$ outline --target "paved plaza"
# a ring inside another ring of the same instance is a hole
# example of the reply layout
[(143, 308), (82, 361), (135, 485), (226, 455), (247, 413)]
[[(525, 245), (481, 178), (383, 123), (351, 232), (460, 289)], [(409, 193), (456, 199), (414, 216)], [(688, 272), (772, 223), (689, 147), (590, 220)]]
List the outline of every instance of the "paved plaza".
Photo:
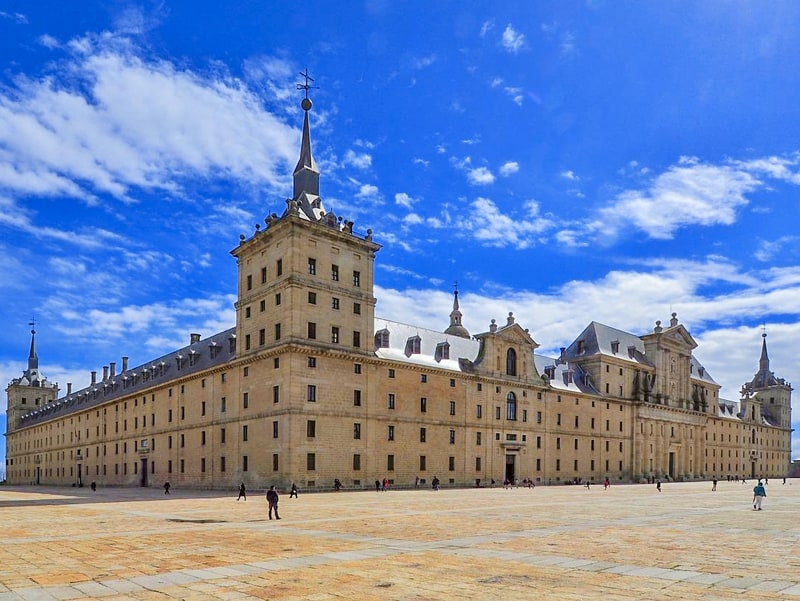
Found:
[(0, 487), (0, 601), (99, 598), (111, 600), (182, 599), (361, 600), (512, 599), (605, 600), (660, 599), (800, 599), (800, 481), (770, 481), (763, 511), (752, 511), (752, 480), (746, 484), (722, 482), (712, 494), (710, 483), (665, 483), (660, 494), (653, 485), (565, 486), (509, 489), (350, 491), (280, 496), (281, 521), (268, 520), (263, 490), (250, 492), (247, 501), (236, 501), (236, 490), (227, 494), (173, 489), (170, 497), (157, 489), (68, 489)]

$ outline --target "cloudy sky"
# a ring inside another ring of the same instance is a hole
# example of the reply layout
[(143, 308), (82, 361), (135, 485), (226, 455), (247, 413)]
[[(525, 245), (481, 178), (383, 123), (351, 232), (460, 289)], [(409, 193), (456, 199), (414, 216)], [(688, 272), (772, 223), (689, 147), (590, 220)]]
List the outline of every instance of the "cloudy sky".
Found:
[(699, 343), (695, 353), (731, 400), (756, 371), (764, 327), (776, 376), (800, 382), (800, 227), (800, 2), (713, 1), (672, 3), (411, 1), (214, 3), (210, 2), (71, 2), (8, 0), (0, 5), (0, 312), (0, 375), (6, 384), (26, 367), (31, 319), (35, 317), (41, 369), (63, 389), (88, 385), (89, 373), (127, 354), (133, 366), (185, 345), (191, 331), (209, 335), (234, 325), (235, 265), (229, 251), (269, 213), (282, 211), (300, 146), (299, 72), (307, 68), (313, 77), (312, 139), (325, 204), (383, 244), (376, 263), (377, 315), (435, 329), (446, 328), (456, 279), (467, 329), (476, 334), (512, 311), (547, 354), (569, 344), (593, 320), (641, 335), (675, 311)]

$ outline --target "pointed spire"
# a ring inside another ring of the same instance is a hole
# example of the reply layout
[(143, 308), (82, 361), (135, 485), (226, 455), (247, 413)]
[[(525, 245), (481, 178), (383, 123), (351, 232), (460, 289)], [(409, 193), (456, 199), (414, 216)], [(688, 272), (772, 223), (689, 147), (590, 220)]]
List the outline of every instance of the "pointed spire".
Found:
[(38, 370), (38, 357), (36, 352), (35, 341), (35, 319), (33, 319), (28, 325), (32, 326), (31, 333), (31, 340), (29, 356), (28, 361), (28, 371), (31, 372)]
[(762, 334), (762, 345), (761, 356), (759, 362), (759, 372), (769, 372), (769, 359), (767, 351), (766, 339), (767, 335), (765, 331)]
[(313, 103), (308, 97), (308, 91), (312, 86), (308, 83), (315, 81), (308, 74), (308, 70), (299, 74), (306, 79), (304, 84), (297, 84), (297, 88), (305, 91), (305, 96), (301, 103), (304, 113), (304, 122), (302, 136), (300, 156), (293, 174), (294, 180), (293, 199), (297, 200), (303, 192), (319, 197), (319, 173), (311, 152), (309, 113)]
[(457, 281), (454, 284), (454, 293), (453, 308), (450, 314), (450, 324), (444, 333), (460, 337), (470, 339), (470, 334), (462, 324), (462, 314), (459, 309)]

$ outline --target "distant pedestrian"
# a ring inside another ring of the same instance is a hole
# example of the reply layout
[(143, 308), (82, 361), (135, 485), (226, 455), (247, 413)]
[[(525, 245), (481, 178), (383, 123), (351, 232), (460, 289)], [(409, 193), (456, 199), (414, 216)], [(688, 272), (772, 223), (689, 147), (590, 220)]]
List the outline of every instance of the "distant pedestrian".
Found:
[(743, 475), (741, 479), (741, 482), (743, 485), (746, 484), (745, 476)]
[(765, 486), (768, 485), (768, 479), (766, 476), (764, 479), (764, 484)]
[(782, 482), (784, 486), (786, 483), (786, 477), (783, 477), (783, 482)]
[(339, 479), (337, 477), (334, 481), (334, 488), (336, 492), (339, 492), (341, 490), (342, 486), (342, 485)]
[(242, 498), (243, 498), (245, 502), (247, 500), (246, 495), (246, 491), (245, 484), (242, 482), (240, 485), (237, 500), (238, 501)]
[(604, 481), (604, 490), (606, 490), (609, 488), (610, 484), (609, 478), (607, 476)]
[(415, 478), (415, 485), (414, 483), (415, 489), (418, 488), (419, 488), (420, 479), (417, 475)]
[(295, 482), (292, 482), (290, 493), (290, 498), (295, 497), (293, 498), (298, 498), (298, 489)]
[(767, 497), (766, 496), (766, 492), (763, 483), (759, 480), (757, 485), (754, 487), (753, 510), (760, 510), (763, 508), (761, 506), (763, 498)]
[(587, 489), (588, 491), (590, 488), (590, 480), (587, 479), (584, 485)]
[(92, 481), (90, 487), (93, 492), (96, 491), (97, 486), (95, 481)]
[(278, 513), (278, 501), (279, 503), (278, 493), (272, 484), (266, 494), (266, 499), (268, 503), (269, 509), (269, 519), (272, 520), (273, 519), (272, 515), (274, 509), (275, 519), (277, 520), (281, 519)]
[(388, 489), (389, 485), (389, 481), (388, 478), (384, 478), (383, 480), (382, 487), (383, 492), (384, 492)]
[(660, 492), (662, 491), (661, 487), (661, 483), (660, 478), (658, 481), (657, 479), (656, 485), (657, 491)]
[(715, 477), (712, 481), (712, 492), (717, 490), (717, 485), (718, 481)]
[(165, 495), (170, 495), (170, 484), (169, 482), (165, 482), (163, 488), (164, 486)]
[(432, 490), (437, 491), (439, 491), (440, 487), (440, 481), (437, 475), (432, 480)]
[(375, 484), (376, 492), (380, 492), (381, 490), (381, 481), (377, 479), (376, 478)]

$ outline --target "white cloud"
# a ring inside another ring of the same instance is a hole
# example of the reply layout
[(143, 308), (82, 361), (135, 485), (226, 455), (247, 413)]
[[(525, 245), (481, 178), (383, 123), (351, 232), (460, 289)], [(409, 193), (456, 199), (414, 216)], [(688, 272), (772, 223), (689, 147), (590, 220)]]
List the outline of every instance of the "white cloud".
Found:
[(352, 150), (348, 150), (345, 155), (343, 164), (355, 167), (359, 169), (368, 169), (372, 164), (372, 155), (365, 153), (357, 153)]
[(436, 62), (437, 58), (435, 54), (427, 56), (417, 58), (413, 60), (413, 65), (415, 69), (423, 69), (428, 67), (432, 65)]
[(480, 38), (485, 38), (489, 32), (493, 30), (494, 26), (494, 22), (490, 20), (491, 21), (486, 21), (481, 25), (480, 34)]
[(0, 18), (7, 19), (13, 21), (18, 24), (28, 24), (28, 20), (27, 16), (21, 13), (12, 13), (5, 11), (0, 11)]
[(421, 165), (426, 168), (430, 165), (430, 161), (417, 157), (416, 156), (413, 160), (414, 165), (415, 164)]
[(561, 177), (572, 181), (576, 181), (579, 179), (577, 175), (571, 170), (567, 170), (560, 173)]
[(455, 229), (462, 232), (467, 232), (479, 242), (487, 246), (502, 247), (513, 247), (519, 249), (527, 248), (536, 243), (541, 235), (552, 227), (552, 222), (548, 219), (539, 215), (538, 204), (533, 201), (528, 201), (524, 206), (527, 210), (527, 216), (516, 215), (512, 216), (503, 214), (494, 202), (487, 198), (479, 197), (471, 203), (467, 214), (456, 218), (452, 224)]
[(296, 158), (298, 131), (262, 109), (262, 100), (235, 79), (221, 74), (205, 75), (178, 68), (169, 62), (141, 59), (129, 42), (107, 35), (70, 41), (71, 56), (57, 67), (63, 78), (17, 79), (14, 88), (0, 92), (0, 187), (16, 193), (73, 197), (91, 201), (95, 194), (107, 193), (121, 200), (129, 200), (132, 188), (178, 192), (185, 178), (223, 174), (254, 185), (267, 184), (277, 191), (285, 186), (285, 170)]
[(515, 54), (525, 47), (525, 37), (523, 34), (516, 31), (510, 23), (503, 32), (502, 37), (502, 46), (509, 52)]
[(499, 170), (500, 176), (507, 177), (519, 171), (519, 164), (515, 161), (508, 161), (501, 166)]
[(52, 36), (47, 34), (44, 34), (39, 37), (38, 42), (43, 46), (49, 49), (54, 49), (59, 48), (60, 44), (57, 39)]
[(470, 183), (474, 185), (488, 185), (494, 183), (495, 177), (487, 167), (478, 167), (476, 168), (467, 170), (467, 178)]
[(758, 250), (753, 254), (757, 260), (763, 262), (769, 261), (782, 252), (784, 248), (789, 247), (793, 249), (797, 249), (798, 236), (783, 236), (773, 240), (759, 240)]
[(418, 201), (405, 193), (402, 192), (395, 194), (395, 203), (400, 206), (410, 209), (414, 207), (412, 206)]
[(371, 184), (362, 184), (356, 194), (356, 197), (361, 198), (371, 198), (377, 196), (380, 190), (375, 186)]
[(509, 96), (510, 96), (515, 103), (520, 106), (522, 105), (524, 97), (522, 88), (509, 86), (504, 87), (504, 92)]

